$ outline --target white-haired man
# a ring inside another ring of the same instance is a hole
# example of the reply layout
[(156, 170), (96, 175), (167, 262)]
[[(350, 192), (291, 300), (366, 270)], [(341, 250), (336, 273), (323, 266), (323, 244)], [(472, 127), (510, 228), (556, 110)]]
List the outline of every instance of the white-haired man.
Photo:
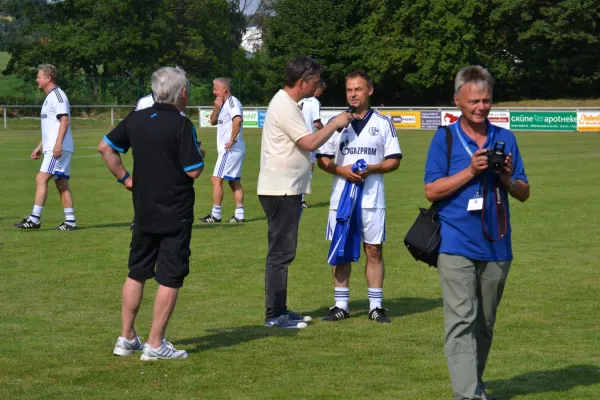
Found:
[(29, 230), (38, 230), (41, 226), (41, 216), (47, 198), (48, 182), (53, 178), (61, 199), (65, 214), (65, 221), (53, 230), (70, 231), (77, 229), (74, 211), (72, 194), (68, 184), (70, 176), (70, 164), (74, 149), (74, 145), (70, 125), (70, 104), (65, 92), (57, 86), (58, 70), (51, 64), (42, 64), (39, 69), (36, 80), (38, 87), (44, 91), (47, 95), (44, 101), (41, 112), (41, 121), (42, 139), (36, 148), (31, 153), (31, 159), (39, 159), (43, 153), (44, 157), (39, 171), (36, 177), (36, 189), (34, 206), (31, 214), (19, 223), (13, 225), (16, 229)]
[(222, 218), (223, 181), (227, 180), (232, 191), (236, 207), (234, 214), (228, 221), (232, 223), (245, 222), (244, 208), (243, 206), (244, 194), (241, 182), (241, 172), (246, 150), (243, 135), (243, 112), (242, 105), (238, 99), (231, 94), (231, 84), (228, 78), (216, 78), (213, 82), (213, 93), (216, 97), (210, 117), (211, 126), (217, 125), (217, 143), (218, 157), (211, 180), (213, 191), (213, 206), (211, 212), (199, 221), (205, 223), (220, 223)]
[[(183, 72), (175, 68), (165, 67), (152, 73), (152, 90), (156, 100), (152, 107), (131, 113), (99, 143), (98, 149), (108, 168), (121, 184), (133, 192), (136, 222), (133, 230), (129, 258), (129, 274), (123, 287), (122, 320), (122, 332), (112, 353), (123, 357), (141, 351), (141, 360), (187, 358), (187, 352), (177, 349), (165, 339), (164, 334), (177, 300), (179, 289), (189, 272), (190, 245), (195, 197), (193, 183), (203, 170), (203, 155), (197, 144), (195, 128), (189, 119), (179, 114), (187, 106), (189, 83)], [(133, 327), (142, 300), (145, 281), (154, 277), (159, 286), (155, 299), (152, 327), (147, 343), (143, 346)], [(135, 151), (133, 176), (126, 171), (122, 164), (119, 153), (125, 153), (130, 147)]]

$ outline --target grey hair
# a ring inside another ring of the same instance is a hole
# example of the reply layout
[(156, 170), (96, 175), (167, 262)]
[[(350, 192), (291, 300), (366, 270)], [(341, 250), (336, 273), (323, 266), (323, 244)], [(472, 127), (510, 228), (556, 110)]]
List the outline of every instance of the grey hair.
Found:
[(223, 77), (219, 77), (214, 79), (213, 83), (219, 83), (227, 88), (228, 92), (231, 92), (231, 79)]
[(189, 82), (186, 76), (185, 71), (179, 68), (165, 67), (157, 70), (152, 74), (151, 81), (152, 90), (156, 103), (166, 103), (175, 105), (180, 101), (183, 87), (189, 92)]
[(37, 68), (42, 71), (43, 71), (44, 75), (49, 78), (50, 78), (51, 82), (56, 83), (58, 78), (58, 72), (57, 68), (53, 65), (49, 64), (42, 64)]
[(456, 96), (462, 87), (463, 86), (468, 83), (473, 83), (480, 87), (487, 87), (492, 93), (494, 84), (494, 79), (489, 71), (481, 66), (477, 65), (473, 66), (469, 66), (462, 69), (456, 74), (455, 83), (454, 87)]

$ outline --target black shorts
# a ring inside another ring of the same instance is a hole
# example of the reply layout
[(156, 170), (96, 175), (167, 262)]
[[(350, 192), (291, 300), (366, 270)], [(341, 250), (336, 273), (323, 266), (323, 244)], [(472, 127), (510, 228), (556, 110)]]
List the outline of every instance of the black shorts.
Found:
[(172, 288), (182, 287), (184, 278), (189, 274), (189, 258), (191, 254), (190, 246), (192, 223), (184, 229), (168, 233), (150, 233), (139, 230), (134, 225), (130, 250), (129, 263), (129, 272), (128, 277), (137, 281), (143, 281), (153, 278), (161, 285)]

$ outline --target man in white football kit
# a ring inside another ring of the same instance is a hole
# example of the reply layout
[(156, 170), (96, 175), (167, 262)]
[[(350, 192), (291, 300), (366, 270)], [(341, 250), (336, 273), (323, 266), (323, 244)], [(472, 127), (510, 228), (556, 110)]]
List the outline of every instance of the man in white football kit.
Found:
[(211, 180), (213, 188), (213, 204), (212, 211), (204, 217), (199, 219), (200, 222), (209, 223), (220, 223), (223, 197), (223, 180), (227, 180), (232, 190), (236, 206), (234, 214), (227, 222), (234, 223), (245, 222), (243, 202), (244, 194), (241, 183), (241, 172), (246, 150), (243, 138), (243, 113), (242, 106), (239, 100), (231, 94), (231, 84), (228, 78), (218, 78), (213, 81), (213, 92), (216, 96), (213, 110), (210, 116), (211, 125), (217, 125), (217, 143), (218, 157)]
[[(317, 157), (319, 167), (334, 175), (327, 232), (327, 239), (331, 241), (335, 230), (337, 209), (341, 194), (347, 181), (358, 184), (363, 183), (362, 202), (362, 230), (361, 234), (366, 260), (366, 275), (370, 305), (369, 319), (382, 323), (391, 322), (382, 304), (383, 296), (384, 264), (382, 253), (382, 245), (385, 240), (385, 198), (383, 174), (391, 172), (399, 168), (402, 153), (393, 123), (390, 119), (379, 114), (369, 107), (369, 98), (373, 92), (373, 84), (371, 79), (364, 71), (355, 71), (346, 76), (346, 94), (348, 103), (356, 109), (353, 120), (348, 128), (337, 132), (318, 150)], [(348, 303), (349, 299), (348, 283), (351, 271), (351, 262), (333, 266), (335, 305), (331, 307), (324, 321), (337, 321), (349, 317)], [(352, 164), (361, 159), (367, 162), (367, 169), (359, 173), (352, 172)]]
[(42, 211), (47, 198), (48, 182), (53, 178), (60, 195), (65, 214), (65, 221), (53, 230), (69, 231), (76, 229), (76, 222), (74, 213), (72, 195), (68, 183), (70, 176), (70, 162), (74, 149), (74, 145), (70, 125), (70, 106), (66, 94), (56, 86), (58, 72), (56, 68), (49, 64), (42, 64), (39, 69), (36, 80), (38, 87), (44, 91), (47, 95), (42, 106), (41, 115), (42, 140), (31, 154), (31, 159), (39, 159), (43, 153), (43, 159), (41, 167), (36, 177), (36, 190), (34, 206), (31, 215), (25, 218), (19, 223), (14, 225), (17, 229), (32, 230), (40, 229)]
[[(305, 123), (311, 134), (324, 127), (321, 120), (321, 104), (318, 99), (323, 93), (326, 87), (326, 84), (324, 80), (320, 80), (319, 85), (315, 91), (313, 97), (307, 98), (300, 101), (299, 103), (305, 122)], [(312, 180), (314, 169), (314, 163), (316, 159), (316, 152), (312, 152), (312, 161), (313, 165), (311, 166), (310, 179)], [(305, 201), (305, 193), (302, 196), (302, 208), (311, 208)]]

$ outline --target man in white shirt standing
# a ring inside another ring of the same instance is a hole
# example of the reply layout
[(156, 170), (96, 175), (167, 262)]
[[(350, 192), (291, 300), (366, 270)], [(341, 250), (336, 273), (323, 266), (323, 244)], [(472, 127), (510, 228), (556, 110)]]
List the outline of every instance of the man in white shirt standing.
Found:
[(211, 180), (213, 188), (213, 206), (211, 212), (199, 220), (204, 223), (220, 223), (222, 218), (221, 214), (223, 197), (223, 181), (227, 180), (232, 190), (236, 206), (234, 214), (227, 222), (234, 223), (245, 222), (243, 202), (244, 194), (241, 183), (241, 172), (246, 150), (243, 135), (243, 110), (240, 101), (231, 94), (231, 84), (229, 78), (216, 78), (213, 82), (213, 93), (216, 97), (210, 119), (211, 125), (217, 125), (217, 144), (218, 156)]
[[(332, 241), (335, 230), (337, 209), (346, 181), (358, 184), (364, 183), (361, 202), (362, 229), (361, 233), (364, 251), (367, 259), (365, 271), (370, 305), (369, 319), (383, 324), (391, 321), (382, 305), (383, 296), (384, 264), (382, 253), (382, 247), (385, 240), (385, 209), (384, 174), (398, 170), (402, 154), (394, 125), (390, 119), (379, 114), (370, 108), (369, 99), (373, 92), (373, 81), (362, 69), (351, 73), (346, 76), (346, 96), (349, 105), (355, 107), (354, 118), (348, 128), (336, 132), (319, 150), (317, 156), (319, 168), (334, 175), (327, 232), (327, 239)], [(331, 307), (324, 321), (338, 321), (349, 317), (349, 279), (351, 271), (351, 262), (333, 266), (335, 305)], [(367, 163), (367, 169), (359, 173), (352, 172), (352, 165), (361, 158)]]
[[(321, 104), (318, 99), (323, 93), (326, 87), (325, 81), (321, 79), (317, 88), (314, 93), (313, 97), (301, 100), (299, 104), (302, 111), (305, 123), (310, 132), (312, 133), (324, 127), (321, 120)], [(316, 152), (312, 152), (312, 163), (310, 175), (310, 180), (312, 181), (314, 166)], [(302, 208), (311, 208), (305, 201), (305, 193), (302, 196)]]
[(71, 231), (76, 229), (76, 222), (73, 207), (72, 195), (68, 183), (70, 176), (70, 163), (74, 150), (74, 145), (70, 125), (70, 106), (66, 94), (56, 85), (58, 72), (55, 66), (48, 64), (43, 64), (39, 68), (36, 80), (38, 87), (47, 93), (41, 111), (41, 118), (42, 140), (30, 155), (31, 159), (39, 159), (43, 155), (42, 165), (36, 177), (36, 190), (34, 206), (31, 214), (20, 222), (14, 225), (17, 229), (30, 230), (38, 230), (41, 226), (41, 219), (43, 208), (47, 198), (48, 182), (53, 178), (60, 195), (65, 214), (65, 221), (53, 230)]

